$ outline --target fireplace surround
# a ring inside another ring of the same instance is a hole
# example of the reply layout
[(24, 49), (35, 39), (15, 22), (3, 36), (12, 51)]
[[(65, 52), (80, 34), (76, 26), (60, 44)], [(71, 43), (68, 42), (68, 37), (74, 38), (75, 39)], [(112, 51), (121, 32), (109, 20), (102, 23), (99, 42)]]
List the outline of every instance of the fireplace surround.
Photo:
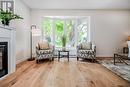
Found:
[(15, 71), (16, 67), (15, 51), (15, 31), (16, 33), (15, 29), (7, 26), (4, 26), (0, 25), (0, 81), (2, 79), (11, 73), (13, 73)]
[(0, 42), (0, 77), (4, 76), (4, 75), (8, 74), (8, 42)]

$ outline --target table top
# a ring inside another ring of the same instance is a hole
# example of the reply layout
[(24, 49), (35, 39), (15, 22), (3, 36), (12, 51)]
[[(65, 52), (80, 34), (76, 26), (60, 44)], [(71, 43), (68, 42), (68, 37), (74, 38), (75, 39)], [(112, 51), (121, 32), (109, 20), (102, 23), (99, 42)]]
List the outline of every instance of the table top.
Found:
[(58, 52), (69, 52), (69, 50), (58, 50)]

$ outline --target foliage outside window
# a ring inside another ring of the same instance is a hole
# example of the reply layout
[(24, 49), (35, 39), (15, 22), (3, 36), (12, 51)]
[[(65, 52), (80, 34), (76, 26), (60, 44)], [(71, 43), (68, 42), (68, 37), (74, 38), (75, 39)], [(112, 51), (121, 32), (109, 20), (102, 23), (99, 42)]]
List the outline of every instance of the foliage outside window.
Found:
[(66, 22), (67, 26), (66, 32), (67, 38), (67, 46), (70, 47), (74, 47), (75, 45), (76, 40), (75, 42), (76, 39), (75, 38), (75, 34), (74, 21), (73, 20), (70, 20)]
[(50, 43), (52, 42), (52, 20), (50, 19), (44, 19), (42, 27), (43, 27), (44, 36), (46, 40)]
[(55, 45), (58, 47), (62, 47), (62, 37), (64, 33), (64, 24), (63, 26), (64, 22), (65, 21), (59, 20), (58, 19), (55, 23), (56, 27), (55, 32)]
[(78, 43), (87, 42), (88, 40), (88, 32), (87, 34), (88, 30), (88, 26), (87, 21), (81, 21), (78, 25), (77, 30), (78, 28)]

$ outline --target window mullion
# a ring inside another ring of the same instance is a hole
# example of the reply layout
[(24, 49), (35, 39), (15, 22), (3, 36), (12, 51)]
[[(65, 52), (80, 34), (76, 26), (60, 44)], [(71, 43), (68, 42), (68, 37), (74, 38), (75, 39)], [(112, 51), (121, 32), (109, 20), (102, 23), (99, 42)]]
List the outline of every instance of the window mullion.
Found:
[(56, 29), (55, 23), (55, 19), (53, 19), (52, 22), (52, 37), (53, 35), (52, 40), (53, 45), (55, 45), (55, 29), (56, 31), (55, 27)]

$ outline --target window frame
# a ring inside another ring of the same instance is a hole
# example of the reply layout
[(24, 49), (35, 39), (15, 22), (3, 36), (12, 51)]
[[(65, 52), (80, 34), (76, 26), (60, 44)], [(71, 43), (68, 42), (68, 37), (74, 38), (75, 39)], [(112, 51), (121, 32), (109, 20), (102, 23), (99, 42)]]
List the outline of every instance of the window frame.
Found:
[[(53, 44), (55, 47), (55, 49), (61, 49), (62, 47), (55, 46), (55, 38), (56, 40), (55, 35), (55, 31), (56, 27), (55, 22), (56, 20), (60, 20), (64, 21), (63, 26), (64, 32), (62, 33), (66, 34), (67, 30), (67, 26), (66, 21), (70, 20), (74, 20), (75, 21), (76, 20), (76, 23), (74, 27), (78, 26), (77, 25), (77, 20), (80, 20), (78, 19), (76, 19), (76, 18), (77, 17), (81, 17), (79, 18), (81, 19), (85, 19), (84, 18), (88, 20), (86, 20), (88, 23), (88, 33), (87, 31), (88, 35), (87, 33), (88, 38), (88, 42), (92, 41), (91, 40), (91, 36), (89, 35), (91, 35), (90, 26), (90, 16), (77, 16), (72, 16), (72, 18), (66, 19), (59, 18), (55, 18), (55, 15), (54, 17), (53, 15), (54, 18), (51, 18), (53, 16), (44, 16), (44, 18), (43, 16), (41, 21), (42, 23), (42, 30), (41, 28), (42, 32), (42, 41), (45, 40), (45, 35), (44, 37), (45, 34), (44, 29), (43, 25), (44, 27), (43, 22), (47, 17), (47, 19), (51, 19), (52, 21), (52, 34), (53, 38), (51, 44)], [(66, 49), (73, 50), (75, 50), (77, 45), (79, 44), (78, 40), (77, 36), (78, 38), (78, 32), (75, 31), (74, 34), (75, 32), (75, 40), (76, 38), (75, 42), (76, 40), (75, 45), (74, 47), (66, 47)], [(61, 17), (63, 17), (62, 15)], [(65, 15), (64, 17), (66, 17)], [(75, 18), (73, 18), (74, 17), (75, 17)]]

